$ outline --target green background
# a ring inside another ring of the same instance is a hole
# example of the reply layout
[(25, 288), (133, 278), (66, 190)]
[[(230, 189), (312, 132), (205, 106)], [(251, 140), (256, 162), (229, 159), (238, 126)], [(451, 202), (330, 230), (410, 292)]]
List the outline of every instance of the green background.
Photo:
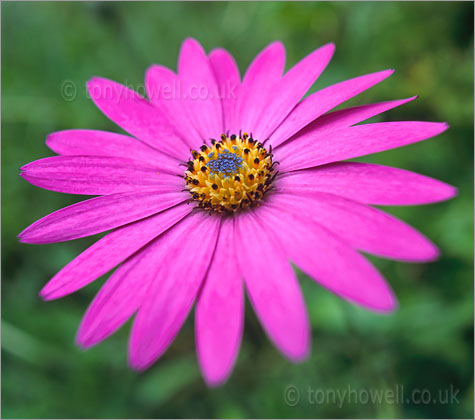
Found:
[[(300, 3), (272, 2), (248, 3), (2, 3), (2, 129), (2, 417), (7, 418), (287, 417), (473, 417), (473, 4), (468, 2)], [(459, 188), (459, 197), (449, 202), (426, 206), (389, 209), (431, 237), (443, 252), (439, 261), (429, 264), (408, 264), (372, 258), (393, 287), (400, 301), (400, 309), (391, 316), (376, 315), (343, 302), (306, 277), (300, 276), (313, 327), (313, 349), (311, 359), (300, 365), (291, 364), (272, 347), (247, 304), (244, 338), (237, 366), (227, 384), (217, 389), (207, 389), (199, 373), (194, 348), (193, 321), (190, 317), (169, 351), (148, 371), (140, 375), (126, 368), (126, 347), (129, 324), (107, 341), (84, 353), (74, 345), (74, 335), (81, 316), (103, 279), (65, 299), (46, 303), (37, 294), (51, 276), (97, 238), (87, 238), (67, 243), (37, 246), (18, 243), (15, 236), (33, 221), (61, 207), (79, 201), (81, 197), (39, 190), (17, 176), (20, 165), (52, 154), (43, 143), (47, 134), (61, 129), (84, 128), (120, 131), (87, 100), (84, 84), (93, 75), (104, 76), (136, 87), (142, 85), (145, 68), (156, 62), (175, 68), (179, 45), (186, 36), (194, 36), (209, 50), (221, 45), (235, 56), (242, 73), (258, 51), (277, 38), (283, 41), (287, 50), (287, 68), (317, 47), (333, 40), (337, 47), (334, 59), (312, 90), (349, 78), (391, 67), (397, 72), (384, 82), (348, 102), (344, 106), (420, 95), (419, 99), (372, 120), (406, 120), (448, 121), (451, 128), (433, 140), (362, 159), (405, 168), (444, 180)], [(428, 392), (440, 403), (397, 402), (355, 402), (354, 396), (340, 407), (337, 402), (313, 403), (307, 392), (343, 391), (390, 390), (403, 385), (405, 398), (418, 390)], [(68, 102), (61, 98), (61, 85), (69, 79), (77, 85), (77, 99)], [(295, 386), (302, 397), (295, 407), (285, 402), (286, 387)], [(453, 387), (456, 399), (451, 402), (444, 395)]]

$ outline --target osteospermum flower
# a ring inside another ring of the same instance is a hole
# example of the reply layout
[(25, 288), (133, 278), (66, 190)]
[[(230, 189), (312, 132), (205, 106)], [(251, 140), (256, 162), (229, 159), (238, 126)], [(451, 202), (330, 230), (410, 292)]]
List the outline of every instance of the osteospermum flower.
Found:
[(291, 261), (313, 279), (342, 298), (374, 311), (387, 312), (396, 308), (396, 299), (382, 276), (358, 251), (396, 260), (417, 262), (434, 260), (439, 252), (431, 242), (405, 223), (369, 205), (406, 205), (423, 204), (448, 199), (456, 193), (454, 187), (421, 175), (381, 165), (341, 161), (421, 141), (445, 131), (446, 123), (408, 121), (354, 125), (415, 98), (370, 104), (327, 113), (331, 109), (390, 76), (392, 69), (361, 76), (322, 89), (301, 100), (327, 65), (335, 49), (332, 43), (317, 49), (284, 74), (285, 50), (280, 42), (272, 43), (255, 58), (242, 79), (231, 54), (219, 48), (207, 55), (197, 41), (188, 38), (180, 51), (177, 73), (156, 64), (145, 73), (148, 100), (128, 88), (109, 80), (95, 77), (88, 82), (89, 94), (99, 109), (131, 136), (94, 130), (67, 130), (50, 134), (46, 144), (60, 156), (45, 158), (23, 166), (21, 176), (38, 187), (65, 193), (97, 196), (54, 212), (29, 226), (19, 236), (22, 242), (40, 244), (66, 241), (112, 230), (59, 271), (40, 292), (45, 300), (60, 298), (83, 287), (119, 265), (92, 302), (83, 319), (76, 338), (80, 346), (87, 348), (104, 340), (135, 314), (129, 346), (129, 362), (134, 369), (145, 370), (167, 350), (196, 301), (196, 336), (199, 365), (208, 384), (215, 385), (226, 381), (237, 355), (243, 328), (244, 288), (269, 339), (289, 360), (300, 361), (310, 353), (310, 328), (304, 301)]

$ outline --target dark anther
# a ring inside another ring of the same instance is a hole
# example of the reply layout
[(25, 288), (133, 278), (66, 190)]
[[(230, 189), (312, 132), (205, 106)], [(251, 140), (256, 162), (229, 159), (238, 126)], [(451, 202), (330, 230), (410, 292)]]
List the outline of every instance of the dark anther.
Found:
[(192, 182), (194, 185), (199, 185), (199, 180), (195, 179), (193, 179)]
[(202, 145), (200, 148), (202, 152), (203, 150), (203, 152), (207, 151), (208, 147), (206, 145)]
[(233, 210), (237, 208), (237, 205), (236, 204), (232, 204), (231, 207)]
[(254, 161), (255, 164), (259, 164), (260, 162), (259, 158), (255, 158)]
[(240, 181), (240, 177), (239, 176), (235, 176), (235, 181), (241, 182)]
[(197, 151), (193, 150), (191, 150), (191, 153), (194, 158), (197, 158), (199, 154), (198, 153)]
[(219, 144), (215, 144), (217, 145), (215, 146), (218, 151), (221, 147), (222, 146), (218, 143)]
[(264, 185), (263, 184), (259, 184), (257, 187), (258, 192), (259, 191), (262, 191), (264, 189)]
[(254, 175), (252, 173), (248, 175), (249, 180), (253, 180), (254, 179)]
[(192, 193), (194, 194), (192, 195), (195, 200), (197, 200), (199, 198), (199, 194), (195, 192), (196, 193)]
[(242, 200), (242, 203), (247, 204), (250, 202), (249, 199), (246, 198)]
[(226, 134), (221, 134), (221, 140), (224, 140), (222, 141), (226, 140)]
[(206, 166), (202, 166), (201, 169), (202, 172), (206, 172), (207, 171), (207, 167)]
[(202, 156), (200, 156), (199, 159), (200, 162), (204, 162), (205, 160), (206, 159)]
[(218, 185), (216, 184), (212, 184), (212, 188), (215, 190), (219, 189), (218, 188)]
[(248, 140), (250, 144), (254, 144), (256, 142), (253, 138), (249, 138), (249, 140)]
[(236, 135), (234, 134), (232, 134), (230, 138), (232, 139), (230, 140), (236, 140)]
[(215, 139), (211, 139), (211, 144), (214, 145), (216, 144), (216, 140)]
[(245, 150), (244, 148), (244, 153), (247, 154), (251, 151), (250, 150), (246, 148)]

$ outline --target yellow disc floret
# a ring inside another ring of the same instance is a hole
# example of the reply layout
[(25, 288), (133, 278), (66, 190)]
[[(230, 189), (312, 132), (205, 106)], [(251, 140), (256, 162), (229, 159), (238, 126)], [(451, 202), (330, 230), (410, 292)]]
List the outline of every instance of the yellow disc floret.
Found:
[(186, 186), (190, 193), (193, 200), (197, 202), (200, 208), (222, 212), (234, 212), (246, 207), (259, 205), (265, 194), (271, 187), (272, 182), (276, 175), (271, 153), (266, 150), (261, 143), (250, 137), (246, 132), (238, 136), (234, 135), (228, 136), (223, 134), (219, 141), (211, 140), (211, 145), (204, 144), (199, 151), (191, 150), (193, 159), (188, 162), (188, 168), (185, 174)]

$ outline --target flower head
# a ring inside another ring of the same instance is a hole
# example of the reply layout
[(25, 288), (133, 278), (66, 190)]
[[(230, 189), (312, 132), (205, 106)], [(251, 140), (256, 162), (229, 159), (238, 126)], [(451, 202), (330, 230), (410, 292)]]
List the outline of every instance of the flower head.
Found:
[(357, 106), (333, 112), (328, 111), (388, 77), (392, 69), (361, 76), (325, 88), (301, 99), (333, 57), (334, 46), (330, 44), (315, 50), (283, 75), (285, 55), (281, 42), (272, 43), (255, 58), (242, 79), (231, 55), (221, 48), (206, 54), (196, 40), (186, 39), (180, 53), (177, 73), (156, 64), (146, 72), (147, 99), (130, 89), (109, 80), (95, 77), (88, 82), (89, 94), (99, 109), (129, 135), (90, 130), (67, 130), (50, 134), (47, 145), (58, 155), (24, 165), (21, 175), (30, 183), (54, 191), (98, 196), (51, 213), (34, 223), (18, 236), (23, 243), (48, 243), (65, 241), (111, 231), (60, 270), (40, 292), (46, 301), (73, 293), (118, 266), (93, 300), (80, 325), (76, 341), (83, 347), (90, 347), (107, 338), (135, 314), (129, 346), (130, 365), (139, 370), (149, 367), (164, 353), (180, 329), (194, 303), (199, 364), (208, 384), (215, 385), (226, 381), (237, 355), (243, 328), (244, 288), (265, 330), (276, 347), (292, 361), (305, 359), (310, 350), (310, 328), (302, 294), (290, 262), (340, 297), (374, 311), (387, 312), (396, 308), (396, 298), (382, 276), (358, 251), (404, 261), (430, 261), (439, 255), (435, 246), (413, 228), (371, 205), (415, 205), (445, 200), (455, 195), (455, 189), (447, 184), (403, 170), (379, 165), (341, 161), (425, 140), (446, 130), (447, 124), (427, 122), (399, 122), (356, 124), (415, 98)]

